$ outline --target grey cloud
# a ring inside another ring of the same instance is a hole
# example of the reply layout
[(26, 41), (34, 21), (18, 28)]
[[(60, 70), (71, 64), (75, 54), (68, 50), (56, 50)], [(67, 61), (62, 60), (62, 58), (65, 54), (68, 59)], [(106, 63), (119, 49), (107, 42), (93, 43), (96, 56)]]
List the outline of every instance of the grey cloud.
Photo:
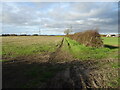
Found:
[(37, 21), (38, 19), (41, 15), (41, 14), (36, 12), (33, 8), (25, 7), (21, 7), (17, 8), (17, 11), (14, 6), (13, 8), (13, 6), (15, 5), (11, 6), (6, 4), (3, 6), (3, 24), (19, 25), (21, 26), (22, 25), (37, 25), (40, 23)]
[[(39, 26), (45, 29), (50, 28), (48, 29), (53, 28), (54, 30), (58, 30), (58, 31), (64, 28), (71, 26), (73, 26), (74, 31), (76, 32), (95, 27), (99, 27), (102, 29), (99, 31), (104, 32), (105, 29), (107, 31), (105, 32), (117, 31), (117, 27), (116, 29), (118, 17), (117, 16), (117, 10), (116, 3), (69, 3), (65, 4), (61, 3), (30, 3), (34, 6), (28, 6), (30, 5), (25, 6), (20, 3), (18, 4), (4, 4), (3, 9), (3, 24), (5, 25), (10, 24), (8, 25), (25, 26)], [(60, 29), (55, 29), (55, 28), (59, 28)], [(114, 30), (112, 29), (115, 28)]]

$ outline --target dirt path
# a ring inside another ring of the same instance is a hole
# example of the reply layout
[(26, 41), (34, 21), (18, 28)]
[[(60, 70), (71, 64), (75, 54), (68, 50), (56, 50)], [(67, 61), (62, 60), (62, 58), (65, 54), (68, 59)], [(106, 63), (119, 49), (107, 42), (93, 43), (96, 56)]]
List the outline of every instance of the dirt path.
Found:
[[(60, 44), (59, 46), (58, 44), (58, 47), (55, 52), (51, 53), (50, 55), (49, 62), (58, 62), (56, 63), (61, 62), (63, 62), (61, 63), (68, 61), (70, 61), (74, 59), (70, 53), (62, 49), (64, 48), (62, 47), (67, 48), (65, 47), (70, 47), (69, 43), (65, 41), (67, 40), (64, 38), (63, 38)], [(67, 46), (64, 45), (67, 43)]]

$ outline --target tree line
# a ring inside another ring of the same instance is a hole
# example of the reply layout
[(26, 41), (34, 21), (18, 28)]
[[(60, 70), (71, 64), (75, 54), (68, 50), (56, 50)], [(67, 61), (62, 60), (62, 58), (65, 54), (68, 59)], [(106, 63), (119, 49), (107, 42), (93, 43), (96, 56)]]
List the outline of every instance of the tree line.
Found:
[(20, 35), (16, 34), (3, 34), (0, 36), (39, 36), (39, 34), (35, 34), (31, 35), (23, 34)]

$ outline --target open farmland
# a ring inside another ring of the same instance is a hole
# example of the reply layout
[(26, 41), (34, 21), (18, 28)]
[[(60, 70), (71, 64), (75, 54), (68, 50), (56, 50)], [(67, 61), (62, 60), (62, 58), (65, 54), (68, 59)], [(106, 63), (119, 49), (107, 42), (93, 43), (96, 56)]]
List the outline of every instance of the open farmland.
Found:
[(104, 44), (115, 46), (118, 46), (118, 39), (119, 41), (118, 37), (102, 37)]
[(14, 37), (3, 37), (2, 40), (2, 44), (3, 48), (2, 49), (3, 59), (6, 58), (10, 57), (9, 58), (9, 59), (15, 57), (29, 55), (34, 54), (47, 52), (51, 52), (55, 50), (56, 49), (56, 45), (61, 41), (62, 37), (58, 37), (44, 36), (36, 37), (38, 36), (29, 36), (25, 37), (27, 36), (23, 36), (19, 37), (21, 36), (16, 37), (12, 36)]
[(87, 47), (71, 39), (66, 37), (50, 36), (12, 36), (10, 37), (2, 37), (2, 55), (3, 57), (1, 61), (3, 62), (3, 88), (34, 88), (74, 88), (101, 88), (105, 87), (106, 88), (110, 87), (114, 88), (115, 87), (119, 87), (120, 83), (120, 79), (118, 77), (118, 70), (120, 67), (118, 64), (118, 46), (113, 46), (117, 44), (117, 39), (116, 41), (112, 39), (114, 43), (109, 43), (107, 39), (109, 38), (104, 38), (104, 44), (107, 44), (107, 46), (100, 48)]

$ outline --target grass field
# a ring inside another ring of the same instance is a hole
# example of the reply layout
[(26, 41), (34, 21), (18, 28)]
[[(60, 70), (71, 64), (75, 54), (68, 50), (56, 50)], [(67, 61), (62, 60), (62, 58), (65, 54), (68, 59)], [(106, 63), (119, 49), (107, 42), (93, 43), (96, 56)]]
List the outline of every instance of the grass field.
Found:
[(118, 46), (118, 39), (119, 41), (118, 37), (102, 37), (104, 44), (111, 45), (113, 45)]
[[(70, 73), (72, 77), (72, 78), (74, 82), (74, 78), (79, 78), (75, 76), (75, 72), (77, 72), (78, 76), (79, 74), (85, 76), (81, 78), (86, 81), (85, 82), (88, 80), (90, 82), (88, 77), (83, 73), (80, 72), (85, 72), (92, 73), (93, 76), (89, 76), (92, 78), (102, 78), (99, 80), (95, 81), (95, 82), (99, 81), (104, 87), (104, 84), (110, 87), (116, 87), (120, 84), (119, 80), (120, 81), (117, 77), (117, 70), (120, 66), (117, 62), (118, 56), (118, 39), (114, 37), (107, 38), (105, 37), (102, 38), (104, 43), (106, 46), (102, 48), (99, 48), (87, 47), (75, 41), (65, 37), (51, 36), (11, 36), (9, 37), (2, 37), (2, 57), (4, 57), (0, 61), (3, 62), (3, 87), (7, 88), (12, 87), (28, 88), (39, 87), (46, 87), (45, 85), (49, 86), (50, 83), (56, 83), (61, 82), (62, 84), (64, 80), (60, 80), (62, 78), (68, 81), (66, 78), (66, 75), (68, 71), (64, 71), (68, 68), (70, 69)], [(58, 59), (58, 61), (53, 63), (51, 60), (55, 61), (53, 60)], [(76, 67), (81, 71), (75, 71), (77, 70), (73, 68)], [(60, 76), (56, 74), (60, 72)], [(103, 75), (104, 77), (99, 76), (99, 75)], [(73, 62), (75, 59), (75, 63)], [(54, 77), (57, 75), (58, 77)], [(56, 79), (58, 78), (58, 82)], [(54, 78), (51, 80), (49, 79)]]
[(45, 36), (39, 36), (41, 37), (33, 36), (26, 36), (28, 37), (22, 36), (23, 37), (17, 36), (19, 37), (3, 37), (2, 40), (3, 41), (2, 44), (2, 52), (3, 58), (6, 57), (4, 58), (16, 57), (25, 55), (38, 54), (46, 52), (51, 52), (55, 51), (56, 47), (57, 44), (61, 41), (61, 37), (57, 37)]

